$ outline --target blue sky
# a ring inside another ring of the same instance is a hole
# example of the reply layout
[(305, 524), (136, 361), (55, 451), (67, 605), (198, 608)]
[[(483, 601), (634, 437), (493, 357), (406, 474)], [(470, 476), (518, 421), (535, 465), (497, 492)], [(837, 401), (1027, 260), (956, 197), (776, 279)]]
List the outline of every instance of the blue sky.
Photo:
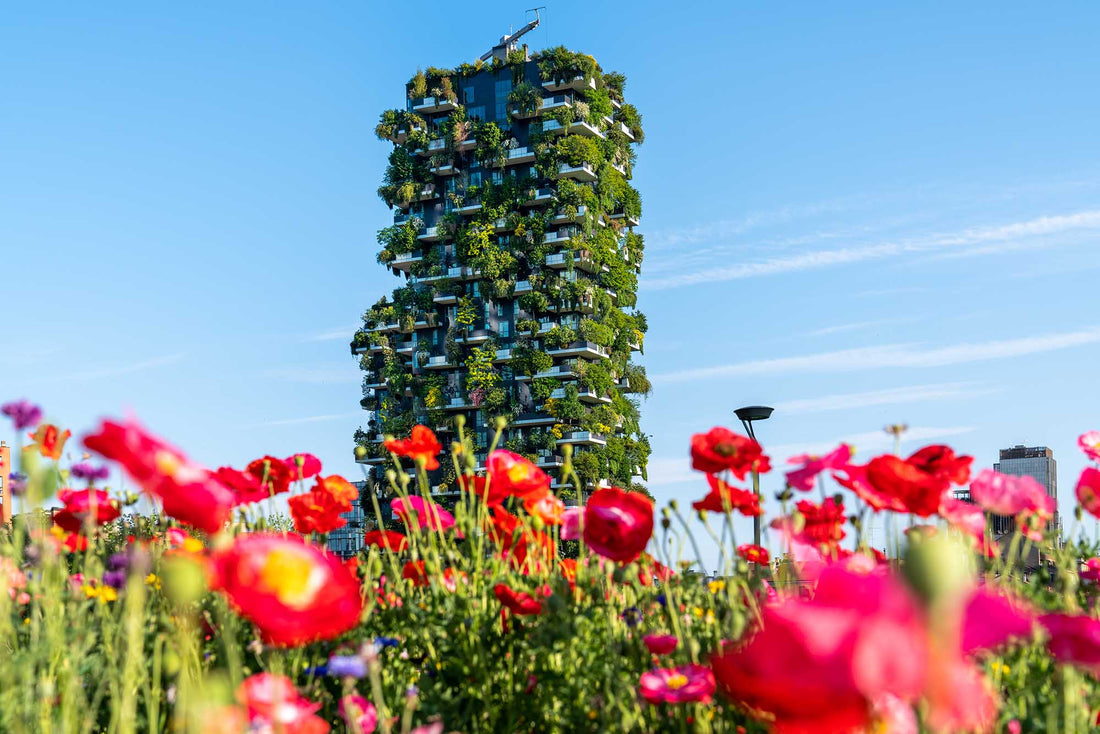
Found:
[[(1068, 509), (1083, 460), (1073, 446), (1079, 432), (1100, 426), (1095, 374), (1100, 345), (1095, 293), (1100, 277), (1100, 101), (1093, 92), (1100, 65), (1093, 42), (1100, 8), (1084, 1), (1048, 9), (1029, 3), (924, 4), (900, 8), (878, 3), (723, 4), (686, 14), (676, 4), (551, 2), (530, 45), (569, 45), (628, 75), (627, 96), (644, 114), (647, 141), (640, 149), (635, 181), (643, 196), (647, 256), (639, 301), (651, 324), (644, 357), (655, 391), (643, 407), (644, 427), (653, 437), (652, 488), (659, 498), (693, 499), (704, 493), (684, 458), (690, 433), (732, 422), (733, 407), (761, 402), (778, 408), (757, 433), (777, 457), (854, 439), (864, 455), (888, 448), (881, 426), (903, 420), (912, 426), (908, 448), (943, 440), (990, 466), (1000, 446), (1049, 444), (1059, 459), (1062, 505)], [(333, 470), (355, 477), (351, 435), (359, 423), (359, 372), (346, 345), (361, 312), (396, 282), (374, 263), (374, 233), (390, 216), (375, 194), (388, 148), (372, 136), (379, 111), (402, 104), (403, 84), (417, 67), (471, 61), (523, 18), (524, 4), (489, 2), (467, 7), (416, 2), (390, 8), (357, 3), (175, 5), (70, 3), (8, 8), (1, 28), (0, 263), (5, 318), (0, 327), (0, 396), (36, 398), (56, 420), (77, 427), (128, 409), (207, 465), (241, 464), (260, 454), (313, 451)]]

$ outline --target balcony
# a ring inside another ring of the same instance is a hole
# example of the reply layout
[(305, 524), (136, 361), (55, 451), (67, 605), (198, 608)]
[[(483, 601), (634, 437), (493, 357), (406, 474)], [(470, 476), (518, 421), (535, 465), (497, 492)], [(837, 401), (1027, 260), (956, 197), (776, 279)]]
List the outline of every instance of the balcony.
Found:
[(505, 362), (510, 360), (512, 356), (512, 348), (504, 348), (496, 350), (494, 359), (494, 363), (499, 362)]
[(561, 439), (557, 440), (557, 445), (567, 444), (580, 445), (590, 445), (605, 446), (607, 442), (606, 437), (599, 434), (587, 431), (574, 431), (564, 435)]
[(416, 346), (416, 343), (412, 340), (398, 343), (396, 350), (398, 354), (404, 354), (410, 357)]
[(550, 98), (544, 98), (541, 103), (540, 107), (540, 111), (544, 113), (550, 111), (561, 108), (572, 107), (572, 98), (568, 95), (557, 95)]
[[(618, 131), (619, 131), (626, 136), (629, 140), (633, 142), (636, 138), (630, 128), (620, 121), (616, 123)], [(615, 126), (612, 127), (615, 129)]]
[(554, 189), (548, 187), (546, 188), (540, 188), (532, 191), (528, 200), (523, 204), (528, 205), (535, 205), (547, 203), (553, 200), (555, 193)]
[(575, 134), (602, 139), (606, 138), (605, 134), (598, 128), (586, 121), (580, 120), (574, 122), (569, 126), (568, 131), (571, 134)]
[(458, 303), (460, 297), (452, 293), (438, 293), (433, 298), (433, 303), (444, 305), (453, 305)]
[(457, 174), (457, 167), (451, 162), (434, 166), (429, 169), (433, 175), (442, 176), (449, 176)]
[(481, 210), (482, 208), (482, 204), (480, 200), (468, 202), (454, 211), (462, 215), (471, 215)]
[(629, 178), (625, 167), (621, 165), (612, 163), (611, 167), (623, 176)]
[(389, 457), (383, 457), (367, 455), (361, 458), (356, 458), (355, 460), (357, 464), (374, 465), (378, 465), (383, 464), (387, 461)]
[(476, 329), (471, 331), (464, 337), (455, 338), (456, 343), (462, 343), (467, 345), (484, 343), (496, 335), (489, 329)]
[(548, 223), (552, 225), (557, 225), (575, 222), (580, 220), (587, 214), (587, 207), (582, 205), (576, 209), (576, 213), (571, 215), (560, 209)]
[(430, 356), (425, 366), (426, 369), (443, 369), (456, 367), (456, 365), (448, 361), (448, 357), (444, 355), (437, 356)]
[(432, 226), (424, 229), (418, 236), (418, 240), (424, 242), (435, 242), (440, 240), (443, 234), (442, 229), (438, 226)]
[(555, 178), (571, 178), (578, 181), (591, 183), (596, 181), (598, 178), (595, 171), (590, 163), (585, 162), (576, 166), (572, 166), (567, 163), (559, 164), (558, 172)]
[(559, 253), (547, 255), (545, 259), (545, 264), (549, 267), (556, 269), (565, 269), (572, 260), (575, 267), (590, 273), (595, 271), (595, 267), (590, 254), (587, 250), (581, 250), (573, 253)]
[(477, 145), (477, 142), (475, 138), (466, 138), (456, 144), (456, 150), (460, 152), (466, 152), (475, 149)]
[(458, 397), (451, 397), (443, 407), (443, 409), (448, 411), (457, 410), (471, 410), (476, 407), (471, 403), (467, 397), (460, 396)]
[(440, 138), (431, 140), (428, 145), (426, 151), (427, 149), (428, 154), (441, 153), (446, 149), (446, 142)]
[(436, 328), (438, 315), (434, 313), (427, 313), (429, 314), (424, 314), (414, 322), (413, 329), (417, 330)]
[(422, 201), (429, 200), (436, 198), (437, 196), (434, 184), (430, 183), (424, 186), (417, 195), (418, 200)]
[(411, 252), (396, 255), (389, 265), (393, 270), (407, 272), (411, 269), (413, 264), (423, 261), (423, 255)]
[(565, 128), (561, 123), (556, 120), (551, 119), (549, 120), (544, 120), (542, 126), (542, 132), (545, 134), (553, 134), (555, 135), (565, 133)]
[(610, 215), (608, 218), (613, 221), (622, 221), (628, 226), (634, 227), (640, 224), (639, 218), (633, 215), (628, 215), (621, 210)]
[(591, 342), (580, 340), (564, 347), (546, 352), (552, 356), (570, 356), (583, 357), (587, 359), (600, 359), (607, 358), (609, 354), (606, 348)]
[(514, 290), (514, 295), (517, 296), (532, 292), (533, 288), (528, 280), (520, 280), (522, 281), (517, 281)]
[(412, 101), (412, 110), (419, 113), (433, 113), (448, 112), (456, 109), (456, 102), (446, 98), (436, 97), (427, 97)]
[(538, 467), (543, 469), (552, 468), (561, 468), (564, 464), (564, 457), (554, 454), (540, 454), (536, 463)]
[(494, 232), (502, 232), (511, 230), (512, 228), (509, 224), (509, 220), (506, 218), (500, 218), (493, 221)]
[[(576, 233), (572, 227), (560, 230), (556, 230), (545, 235), (544, 240), (544, 244), (561, 244), (569, 241)], [(549, 259), (546, 263), (549, 264)]]
[(527, 147), (521, 147), (508, 150), (504, 160), (504, 166), (515, 165), (534, 162), (535, 156), (533, 151)]
[(543, 413), (532, 412), (530, 413), (523, 413), (518, 416), (509, 424), (513, 427), (523, 427), (543, 425), (551, 425), (556, 422), (556, 418)]
[(596, 84), (594, 78), (586, 78), (582, 74), (572, 79), (559, 82), (544, 81), (542, 84), (543, 88), (553, 93), (571, 90), (577, 92), (581, 92), (587, 89), (596, 90)]
[(590, 389), (579, 389), (578, 399), (582, 401), (591, 404), (601, 403), (605, 404), (609, 404), (613, 401), (610, 397), (601, 395)]

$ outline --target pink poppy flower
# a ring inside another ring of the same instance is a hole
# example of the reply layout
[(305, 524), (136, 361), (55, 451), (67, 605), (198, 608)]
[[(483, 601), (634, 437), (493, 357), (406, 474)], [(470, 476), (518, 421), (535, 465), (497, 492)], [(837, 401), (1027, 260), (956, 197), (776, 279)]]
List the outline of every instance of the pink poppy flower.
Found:
[(371, 734), (375, 730), (377, 723), (377, 712), (375, 706), (361, 695), (346, 695), (339, 701), (339, 713), (344, 719), (349, 731), (357, 731), (361, 734)]
[(1092, 558), (1085, 561), (1086, 569), (1079, 572), (1080, 579), (1095, 582), (1100, 581), (1100, 558)]
[(1082, 473), (1076, 487), (1076, 496), (1082, 508), (1096, 517), (1100, 517), (1100, 470), (1088, 466)]
[(1027, 639), (1032, 636), (1036, 620), (1035, 612), (1024, 601), (985, 587), (978, 587), (970, 597), (964, 609), (961, 636), (961, 651), (965, 654), (973, 654), (980, 651), (997, 649), (1012, 639)]
[(979, 540), (984, 537), (986, 525), (984, 512), (978, 505), (953, 498), (946, 495), (941, 499), (939, 514), (954, 528), (967, 535)]
[(1046, 497), (1045, 490), (1034, 478), (1026, 476), (1010, 476), (987, 469), (979, 473), (971, 483), (971, 497), (978, 505), (995, 514), (1014, 517), (1024, 511), (1044, 508), (1048, 505), (1042, 498)]
[(655, 655), (665, 655), (670, 653), (675, 650), (678, 644), (678, 638), (674, 635), (657, 635), (651, 634), (643, 637), (643, 641), (648, 650)]
[(651, 704), (664, 703), (710, 702), (716, 687), (714, 675), (709, 668), (694, 663), (674, 668), (661, 668), (641, 674), (639, 688), (642, 697)]
[(322, 470), (322, 466), (321, 462), (315, 455), (308, 453), (297, 453), (285, 459), (284, 462), (289, 470), (293, 480), (303, 480), (318, 475)]
[(806, 454), (788, 458), (788, 464), (803, 464), (800, 468), (786, 473), (787, 486), (803, 491), (811, 491), (814, 486), (814, 481), (818, 474), (826, 470), (840, 470), (848, 465), (852, 454), (849, 444), (841, 444), (838, 448), (823, 456), (817, 456)]
[(944, 732), (958, 732), (989, 731), (996, 718), (997, 710), (997, 701), (991, 685), (982, 672), (971, 662), (961, 658), (941, 661), (937, 668), (938, 675), (930, 676), (925, 698), (928, 704), (926, 721), (931, 731)]
[(429, 509), (428, 505), (422, 497), (411, 495), (408, 499), (398, 498), (391, 499), (391, 508), (394, 514), (401, 518), (407, 525), (410, 521), (410, 515), (421, 529), (428, 528), (435, 530), (446, 531), (455, 525), (455, 519), (453, 515), (433, 502)]
[(1078, 440), (1078, 446), (1091, 460), (1100, 462), (1100, 431), (1088, 431), (1080, 436)]
[(562, 524), (560, 531), (560, 536), (562, 540), (575, 540), (581, 537), (581, 517), (582, 511), (580, 507), (567, 508), (563, 513), (561, 518)]
[(1061, 613), (1050, 613), (1040, 617), (1039, 621), (1049, 634), (1048, 648), (1053, 657), (1061, 662), (1078, 666), (1094, 673), (1100, 673), (1100, 621), (1085, 615), (1076, 615)]

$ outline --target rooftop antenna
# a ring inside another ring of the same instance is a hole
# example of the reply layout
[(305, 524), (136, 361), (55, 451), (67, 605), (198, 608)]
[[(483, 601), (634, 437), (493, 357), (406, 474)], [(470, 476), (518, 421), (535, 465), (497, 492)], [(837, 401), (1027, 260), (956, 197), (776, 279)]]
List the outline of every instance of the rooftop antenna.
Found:
[(533, 21), (529, 22), (518, 31), (504, 35), (500, 39), (499, 43), (493, 47), (487, 52), (480, 57), (480, 61), (486, 61), (492, 58), (498, 58), (505, 62), (509, 52), (516, 50), (517, 46), (517, 40), (540, 25), (540, 18), (539, 11), (547, 6), (540, 6), (526, 11), (527, 12), (536, 12), (536, 17)]

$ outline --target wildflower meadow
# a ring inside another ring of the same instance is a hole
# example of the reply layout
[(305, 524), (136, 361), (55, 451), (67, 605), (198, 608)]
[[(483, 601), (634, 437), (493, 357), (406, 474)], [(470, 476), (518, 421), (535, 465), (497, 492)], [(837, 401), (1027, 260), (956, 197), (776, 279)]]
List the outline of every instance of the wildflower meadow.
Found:
[[(856, 459), (851, 445), (775, 467), (757, 441), (720, 427), (692, 436), (685, 455), (700, 477), (694, 497), (659, 508), (644, 494), (612, 487), (584, 487), (566, 454), (558, 485), (582, 488), (567, 505), (530, 458), (493, 446), (481, 470), (459, 421), (459, 441), (445, 448), (424, 425), (385, 442), (392, 458), (388, 493), (363, 496), (347, 478), (328, 474), (314, 456), (260, 457), (242, 467), (205, 468), (134, 420), (106, 420), (84, 432), (44, 421), (40, 407), (21, 400), (2, 406), (20, 436), (6, 496), (16, 496), (16, 517), (0, 531), (0, 732), (386, 733), (501, 732), (1084, 732), (1096, 728), (1100, 711), (1100, 621), (1096, 613), (1100, 552), (1080, 521), (1100, 512), (1100, 468), (1086, 468), (1076, 485), (1078, 508), (1060, 532), (1053, 501), (1035, 481), (982, 469), (947, 446), (930, 445), (907, 457), (892, 454)], [(359, 501), (369, 508), (364, 550), (347, 560), (325, 551), (326, 535), (344, 525), (341, 515)], [(781, 507), (757, 545), (737, 532), (737, 518), (764, 514), (754, 481)], [(461, 494), (450, 504), (431, 493), (426, 474), (442, 461), (453, 462)], [(888, 532), (886, 548), (871, 548), (864, 530), (874, 514)], [(720, 573), (703, 575), (700, 542), (719, 547)], [(991, 515), (1013, 518), (1015, 532), (996, 540), (988, 526)], [(1089, 432), (1078, 443), (1093, 463), (1100, 461), (1100, 433)], [(128, 478), (122, 489), (105, 485), (115, 466)]]

